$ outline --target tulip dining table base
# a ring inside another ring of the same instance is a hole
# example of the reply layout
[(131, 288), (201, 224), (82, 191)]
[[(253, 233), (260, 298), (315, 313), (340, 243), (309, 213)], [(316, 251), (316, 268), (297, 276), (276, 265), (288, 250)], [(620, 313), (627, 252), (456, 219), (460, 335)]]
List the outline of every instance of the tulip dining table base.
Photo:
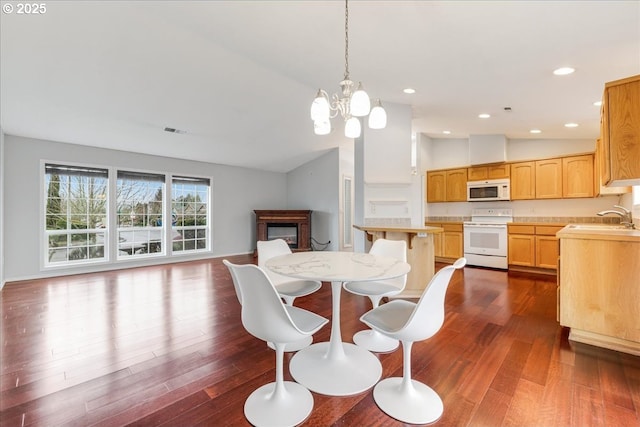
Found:
[(292, 377), (298, 382), (313, 392), (334, 396), (346, 396), (358, 394), (372, 388), (381, 379), (382, 369), (380, 361), (373, 353), (352, 343), (342, 342), (340, 323), (340, 300), (343, 283), (347, 281), (379, 280), (397, 277), (408, 273), (411, 268), (409, 264), (390, 257), (381, 257), (363, 253), (318, 251), (319, 252), (300, 252), (271, 258), (266, 264), (267, 268), (279, 274), (302, 279), (310, 279), (331, 282), (332, 294), (332, 312), (330, 342), (315, 343), (297, 352), (291, 359), (289, 366)]

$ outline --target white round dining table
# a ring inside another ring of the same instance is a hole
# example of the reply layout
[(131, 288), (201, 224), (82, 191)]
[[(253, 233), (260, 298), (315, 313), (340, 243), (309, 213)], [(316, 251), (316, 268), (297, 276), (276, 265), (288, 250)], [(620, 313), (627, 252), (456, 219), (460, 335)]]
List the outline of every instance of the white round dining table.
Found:
[(312, 391), (322, 394), (334, 396), (346, 396), (361, 393), (374, 386), (381, 377), (382, 367), (378, 358), (371, 352), (354, 344), (342, 341), (340, 323), (340, 299), (343, 282), (352, 281), (382, 280), (398, 277), (408, 273), (412, 267), (407, 263), (391, 257), (384, 257), (361, 253), (325, 251), (310, 251), (293, 253), (272, 258), (266, 262), (266, 268), (283, 275), (295, 278), (316, 280), (332, 283), (332, 308), (331, 333), (329, 342), (316, 343), (300, 350), (292, 357), (289, 366), (292, 377), (298, 382)]

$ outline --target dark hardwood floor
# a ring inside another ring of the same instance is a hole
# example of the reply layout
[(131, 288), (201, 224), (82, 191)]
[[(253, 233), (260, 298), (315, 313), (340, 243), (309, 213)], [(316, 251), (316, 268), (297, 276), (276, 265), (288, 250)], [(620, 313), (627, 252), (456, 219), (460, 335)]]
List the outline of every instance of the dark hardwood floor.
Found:
[[(243, 414), (244, 399), (257, 387), (274, 379), (275, 353), (245, 331), (240, 322), (240, 309), (229, 275), (220, 258), (210, 260), (7, 284), (1, 292), (1, 426), (45, 426), (132, 425), (143, 426), (248, 425)], [(556, 277), (518, 274), (468, 267), (454, 275), (447, 294), (445, 325), (434, 338), (413, 345), (413, 377), (433, 387), (444, 400), (444, 415), (434, 426), (640, 426), (640, 357), (568, 342), (567, 333), (556, 321)], [(374, 403), (371, 390), (352, 397), (331, 397), (315, 394), (315, 407), (305, 426), (386, 426), (403, 425), (382, 413)], [(350, 341), (354, 332), (364, 328), (357, 318), (371, 307), (368, 299), (342, 292), (343, 340)], [(315, 294), (296, 300), (296, 304), (330, 318), (331, 300), (329, 285)], [(402, 354), (399, 350), (379, 356), (383, 366), (383, 377), (402, 375)], [(330, 329), (326, 325), (314, 338), (328, 341)], [(239, 263), (254, 262), (251, 256), (229, 257)]]

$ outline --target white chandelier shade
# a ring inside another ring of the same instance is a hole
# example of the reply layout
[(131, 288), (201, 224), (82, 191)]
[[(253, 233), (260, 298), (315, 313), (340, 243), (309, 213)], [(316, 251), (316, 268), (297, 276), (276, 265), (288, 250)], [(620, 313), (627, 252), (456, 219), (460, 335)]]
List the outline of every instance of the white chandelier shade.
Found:
[(387, 117), (386, 112), (382, 106), (381, 101), (377, 99), (374, 106), (371, 110), (368, 121), (369, 128), (374, 129), (385, 129), (387, 122)]
[(361, 81), (354, 92), (354, 85), (349, 76), (348, 53), (348, 0), (345, 0), (345, 68), (344, 79), (340, 82), (341, 94), (333, 94), (330, 98), (326, 91), (319, 89), (311, 105), (310, 116), (314, 123), (314, 133), (318, 135), (325, 135), (331, 132), (331, 126), (330, 119), (335, 118), (340, 114), (345, 122), (345, 136), (349, 138), (358, 138), (361, 134), (361, 124), (358, 118), (369, 116), (368, 124), (371, 129), (382, 129), (386, 127), (387, 117), (381, 102), (378, 98), (372, 110), (370, 96), (364, 91)]

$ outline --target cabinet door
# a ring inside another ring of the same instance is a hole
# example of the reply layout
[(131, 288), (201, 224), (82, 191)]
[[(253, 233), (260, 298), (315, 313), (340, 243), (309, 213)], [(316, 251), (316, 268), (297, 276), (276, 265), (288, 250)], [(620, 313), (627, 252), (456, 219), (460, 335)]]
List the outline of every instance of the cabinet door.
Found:
[(451, 258), (456, 259), (463, 256), (463, 233), (456, 231), (445, 231), (443, 234), (443, 256), (446, 258)]
[(510, 178), (510, 164), (503, 164), (501, 165), (495, 165), (487, 167), (488, 171), (487, 173), (488, 179), (495, 179)]
[(630, 193), (632, 191), (632, 187), (628, 186), (616, 187), (608, 187), (604, 186), (604, 180), (602, 172), (608, 160), (605, 157), (602, 139), (598, 137), (596, 144), (594, 163), (595, 196)]
[(511, 164), (511, 199), (516, 200), (535, 199), (535, 162), (520, 162)]
[(483, 180), (488, 179), (488, 168), (483, 166), (479, 166), (477, 167), (472, 167), (468, 168), (467, 172), (469, 181)]
[(589, 154), (579, 156), (563, 157), (562, 162), (563, 198), (593, 197), (594, 193), (594, 173), (593, 156)]
[(534, 267), (535, 265), (535, 235), (520, 235), (514, 234), (508, 236), (508, 263), (514, 265)]
[(535, 192), (537, 199), (541, 199), (562, 198), (562, 158), (555, 158), (553, 159), (540, 160), (535, 162), (536, 167)]
[(467, 189), (466, 185), (467, 181), (467, 168), (462, 169), (458, 169), (446, 171), (446, 201), (450, 202), (455, 201), (466, 201), (467, 197), (466, 193)]
[(556, 269), (557, 267), (559, 252), (559, 244), (558, 239), (554, 236), (536, 236), (535, 241), (536, 261), (535, 265), (541, 268)]
[(444, 202), (446, 199), (446, 171), (433, 171), (431, 172), (427, 172), (427, 202)]
[(607, 107), (608, 142), (605, 135), (605, 143), (609, 143), (609, 150), (611, 170), (611, 181), (615, 186), (615, 181), (639, 179), (640, 175), (640, 75), (606, 88)]
[[(443, 257), (443, 233), (432, 233), (434, 244), (434, 256), (439, 257)], [(437, 227), (442, 227), (442, 223), (426, 222), (425, 223), (426, 226)]]

